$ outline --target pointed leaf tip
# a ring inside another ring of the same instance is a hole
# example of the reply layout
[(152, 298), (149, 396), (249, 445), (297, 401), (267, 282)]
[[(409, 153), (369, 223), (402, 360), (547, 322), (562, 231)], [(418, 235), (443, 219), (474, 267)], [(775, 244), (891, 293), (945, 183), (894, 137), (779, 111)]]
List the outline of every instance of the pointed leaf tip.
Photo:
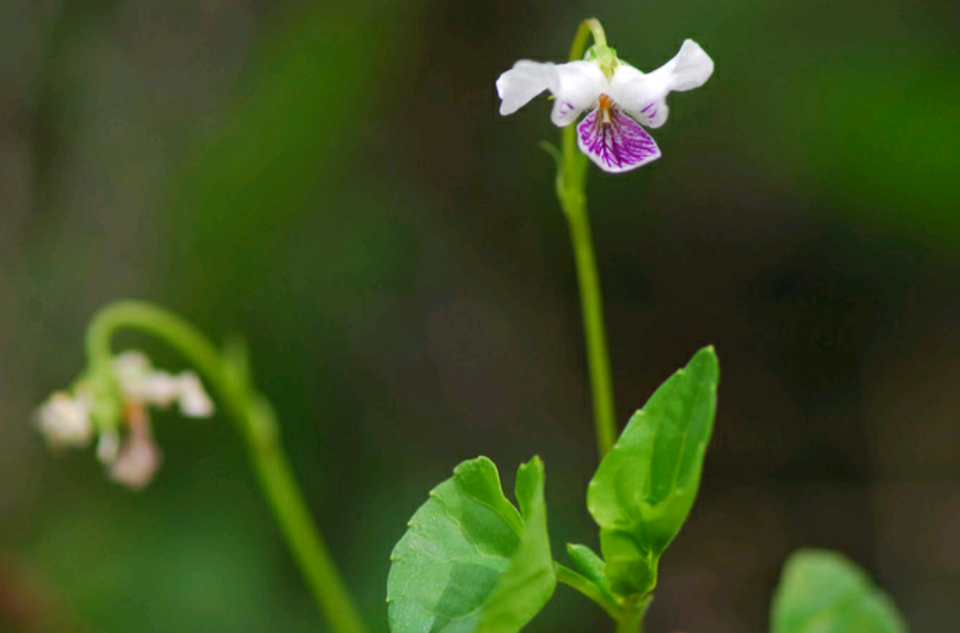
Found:
[(588, 488), (588, 509), (600, 528), (601, 549), (607, 565), (607, 573), (614, 591), (623, 595), (645, 594), (655, 587), (659, 557), (679, 531), (688, 516), (698, 490), (707, 445), (712, 433), (716, 404), (716, 390), (719, 378), (719, 364), (712, 348), (708, 347), (697, 352), (688, 364), (669, 378), (631, 419), (611, 452), (602, 461)]

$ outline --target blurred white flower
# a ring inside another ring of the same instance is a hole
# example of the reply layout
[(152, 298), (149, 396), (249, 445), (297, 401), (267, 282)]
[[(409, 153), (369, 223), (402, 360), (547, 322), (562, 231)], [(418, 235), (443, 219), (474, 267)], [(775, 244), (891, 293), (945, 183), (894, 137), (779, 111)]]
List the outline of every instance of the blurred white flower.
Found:
[(181, 415), (194, 418), (209, 417), (214, 413), (214, 405), (197, 375), (190, 371), (174, 375), (154, 368), (146, 355), (138, 351), (128, 351), (115, 356), (113, 369), (119, 391), (115, 387), (111, 393), (119, 392), (122, 415), (120, 427), (104, 425), (96, 429), (91, 412), (93, 401), (89, 382), (81, 382), (72, 393), (57, 392), (37, 411), (36, 426), (53, 448), (73, 447), (82, 448), (89, 445), (95, 434), (99, 435), (96, 450), (97, 459), (106, 466), (111, 479), (136, 490), (142, 489), (153, 479), (162, 462), (162, 453), (154, 440), (147, 406), (166, 408), (177, 402)]
[(146, 409), (143, 405), (129, 405), (124, 419), (128, 430), (112, 462), (108, 462), (108, 472), (111, 479), (134, 490), (141, 490), (152, 481), (162, 462), (162, 454), (153, 437), (150, 421)]
[(90, 417), (90, 402), (83, 392), (74, 396), (62, 391), (57, 391), (36, 412), (35, 425), (52, 449), (58, 450), (66, 448), (85, 448), (93, 438), (94, 430)]
[(214, 410), (214, 406), (197, 375), (190, 370), (174, 375), (153, 368), (147, 356), (140, 351), (132, 350), (118, 355), (114, 360), (114, 370), (124, 396), (124, 402), (150, 405), (165, 408), (177, 401), (181, 414), (187, 417), (199, 418), (212, 416)]
[(604, 171), (615, 173), (629, 171), (659, 158), (661, 154), (656, 143), (640, 124), (657, 129), (666, 122), (668, 114), (666, 98), (670, 92), (691, 90), (704, 84), (713, 72), (714, 63), (697, 43), (687, 39), (675, 57), (658, 69), (646, 74), (618, 59), (612, 48), (595, 46), (590, 49), (585, 60), (562, 64), (544, 63), (521, 60), (495, 82), (501, 101), (500, 115), (512, 114), (545, 90), (555, 97), (551, 119), (556, 126), (564, 127), (573, 123), (583, 111), (591, 111), (576, 128), (579, 149)]
[(118, 355), (114, 360), (113, 366), (116, 377), (124, 396), (125, 402), (130, 402), (153, 405), (165, 408), (180, 397), (179, 382), (177, 378), (168, 373), (154, 369), (146, 355), (136, 350), (131, 350)]

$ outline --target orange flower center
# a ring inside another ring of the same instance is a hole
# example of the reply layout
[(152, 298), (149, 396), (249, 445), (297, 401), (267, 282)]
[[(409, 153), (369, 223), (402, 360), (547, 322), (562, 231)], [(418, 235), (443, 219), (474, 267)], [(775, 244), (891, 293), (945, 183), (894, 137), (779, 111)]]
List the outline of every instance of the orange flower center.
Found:
[(598, 99), (600, 114), (600, 119), (602, 123), (610, 123), (610, 111), (613, 106), (613, 101), (605, 94), (601, 94)]

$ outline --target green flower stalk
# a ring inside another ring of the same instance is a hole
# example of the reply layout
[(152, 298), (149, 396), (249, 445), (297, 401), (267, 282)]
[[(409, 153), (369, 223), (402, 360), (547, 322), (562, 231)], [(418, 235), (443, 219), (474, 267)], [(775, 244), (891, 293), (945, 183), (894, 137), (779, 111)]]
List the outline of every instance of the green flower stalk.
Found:
[[(167, 407), (176, 403), (182, 415), (189, 417), (209, 417), (215, 407), (200, 381), (201, 376), (218, 397), (245, 442), (251, 462), (269, 506), (318, 607), (334, 633), (367, 633), (359, 612), (316, 526), (280, 443), (279, 426), (269, 401), (253, 387), (247, 355), (240, 345), (220, 352), (202, 333), (176, 315), (145, 302), (123, 301), (108, 305), (96, 314), (88, 329), (86, 339), (88, 366), (70, 390), (56, 393), (37, 411), (36, 425), (53, 448), (85, 447), (98, 437), (97, 454), (113, 480), (139, 490), (153, 479), (161, 462), (161, 452), (154, 442), (148, 415), (148, 407)], [(121, 329), (137, 330), (156, 336), (182, 354), (199, 373), (185, 372), (176, 376), (154, 369), (144, 354), (130, 351), (115, 356), (111, 343), (114, 334)]]
[[(603, 28), (597, 19), (588, 19), (581, 23), (571, 47), (568, 63), (558, 64), (520, 60), (497, 80), (501, 114), (510, 115), (545, 90), (555, 97), (550, 120), (562, 130), (560, 152), (548, 145), (557, 162), (556, 193), (568, 222), (578, 277), (598, 447), (601, 458), (611, 449), (617, 436), (615, 403), (603, 313), (602, 295), (593, 245), (585, 191), (587, 158), (607, 173), (620, 173), (633, 170), (661, 157), (660, 148), (642, 126), (656, 128), (665, 124), (669, 111), (665, 99), (671, 91), (685, 91), (701, 86), (713, 72), (713, 61), (696, 42), (687, 39), (676, 56), (659, 69), (646, 74), (618, 58), (616, 50), (608, 46)], [(583, 111), (590, 111), (577, 126), (572, 125)], [(591, 35), (595, 45), (585, 47)]]

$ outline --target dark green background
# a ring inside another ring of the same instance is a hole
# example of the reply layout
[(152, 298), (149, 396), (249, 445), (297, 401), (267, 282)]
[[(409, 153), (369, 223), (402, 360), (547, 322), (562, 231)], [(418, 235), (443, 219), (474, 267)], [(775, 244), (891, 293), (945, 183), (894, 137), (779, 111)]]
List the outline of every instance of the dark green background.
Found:
[[(15, 1), (3, 0), (0, 33), (0, 631), (311, 631), (324, 629), (269, 517), (228, 420), (192, 421), (158, 414), (155, 426), (167, 459), (157, 482), (137, 496), (106, 481), (90, 452), (51, 457), (29, 425), (32, 408), (81, 370), (84, 325), (98, 305), (123, 296), (154, 300), (179, 312), (218, 339), (242, 332), (250, 342), (259, 384), (278, 409), (288, 449), (311, 505), (376, 633), (386, 631), (385, 586), (389, 552), (428, 490), (464, 458), (488, 454), (508, 476), (534, 452), (544, 457), (555, 555), (567, 540), (597, 543), (582, 500), (595, 459), (575, 278), (564, 222), (553, 196), (553, 163), (536, 143), (557, 138), (543, 98), (508, 118), (498, 116), (494, 79), (520, 57), (562, 60), (579, 19), (596, 15), (622, 58), (647, 71), (669, 59), (687, 36), (696, 39), (717, 62), (705, 88), (671, 97), (671, 119), (655, 136), (664, 158), (627, 176), (591, 172), (589, 191), (622, 421), (701, 346), (716, 344), (722, 369), (718, 420), (699, 503), (664, 560), (648, 631), (761, 632), (780, 565), (790, 549), (809, 545), (841, 549), (865, 565), (901, 606), (915, 631), (951, 630), (960, 617), (960, 8), (950, 0), (498, 2)], [(562, 587), (531, 631), (611, 630), (599, 609)], [(181, 361), (149, 340), (128, 337), (173, 369)]]

